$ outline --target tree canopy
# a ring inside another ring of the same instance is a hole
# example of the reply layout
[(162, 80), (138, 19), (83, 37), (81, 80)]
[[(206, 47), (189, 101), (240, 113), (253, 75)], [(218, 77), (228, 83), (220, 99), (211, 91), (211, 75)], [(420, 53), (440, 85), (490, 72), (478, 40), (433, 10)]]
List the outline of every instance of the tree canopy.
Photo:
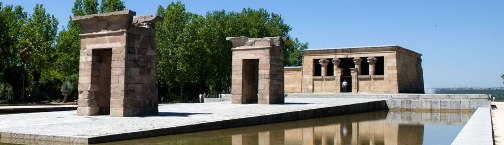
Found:
[[(231, 80), (231, 43), (224, 38), (232, 36), (263, 37), (280, 36), (288, 36), (291, 29), (289, 25), (285, 24), (281, 15), (269, 12), (264, 9), (254, 9), (246, 8), (239, 12), (229, 12), (222, 10), (207, 12), (204, 16), (186, 11), (185, 5), (180, 2), (173, 2), (165, 7), (159, 6), (156, 14), (164, 19), (156, 24), (158, 57), (157, 70), (160, 96), (166, 99), (163, 101), (186, 101), (195, 99), (197, 93), (214, 93), (224, 91), (229, 91)], [(80, 44), (80, 25), (69, 20), (66, 26), (58, 33), (58, 20), (46, 11), (43, 5), (37, 4), (33, 9), (33, 13), (29, 14), (20, 6), (5, 5), (0, 1), (0, 60), (0, 83), (9, 95), (14, 97), (0, 97), (0, 102), (33, 102), (59, 99), (63, 98), (61, 91), (61, 86), (77, 88), (78, 81)], [(71, 17), (78, 16), (124, 10), (126, 5), (122, 0), (75, 0)], [(285, 65), (300, 65), (301, 55), (302, 50), (306, 49), (308, 44), (301, 42), (296, 38), (290, 38), (285, 43)]]
[[(158, 52), (158, 78), (163, 89), (159, 90), (166, 90), (162, 96), (178, 96), (182, 99), (195, 99), (193, 98), (184, 98), (187, 96), (196, 96), (196, 94), (205, 92), (213, 93), (223, 91), (229, 91), (231, 79), (231, 43), (226, 41), (225, 37), (236, 36), (259, 37), (286, 36), (289, 37), (290, 26), (284, 23), (283, 19), (279, 14), (271, 13), (262, 8), (257, 10), (248, 8), (244, 9), (240, 12), (212, 11), (203, 16), (186, 11), (185, 5), (180, 2), (173, 2), (165, 8), (159, 5), (157, 15), (164, 19), (156, 24)], [(285, 44), (285, 65), (300, 65), (301, 55), (302, 50), (306, 49), (308, 44), (300, 42), (297, 38), (292, 39), (288, 39)]]
[(55, 58), (54, 51), (55, 39), (57, 34), (58, 22), (54, 16), (47, 13), (43, 5), (38, 4), (33, 8), (33, 12), (30, 16), (25, 12), (21, 6), (15, 6), (10, 5), (4, 6), (0, 2), (0, 19), (2, 27), (0, 42), (2, 46), (1, 52), (3, 61), (0, 65), (2, 72), (2, 81), (12, 86), (15, 95), (19, 95), (26, 91), (28, 92), (40, 94), (39, 92), (44, 92), (47, 87), (43, 84), (50, 84), (54, 81), (55, 75), (55, 71), (51, 65)]

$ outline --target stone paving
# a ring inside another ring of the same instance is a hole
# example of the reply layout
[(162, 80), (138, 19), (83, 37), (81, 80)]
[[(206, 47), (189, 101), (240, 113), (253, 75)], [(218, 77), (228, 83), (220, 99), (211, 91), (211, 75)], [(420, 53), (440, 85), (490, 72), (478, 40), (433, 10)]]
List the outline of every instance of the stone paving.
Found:
[(495, 105), (496, 108), (491, 111), (492, 115), (492, 121), (494, 137), (495, 145), (504, 145), (504, 106), (504, 102), (492, 102), (492, 105)]
[[(111, 117), (107, 115), (97, 116), (77, 116), (76, 111), (67, 111), (17, 114), (0, 115), (0, 123), (1, 141), (5, 143), (8, 138), (30, 139), (65, 142), (82, 143), (102, 142), (117, 140), (124, 140), (124, 137), (108, 139), (100, 138), (112, 135), (125, 135), (127, 137), (135, 138), (132, 133), (149, 133), (149, 131), (167, 131), (159, 129), (174, 128), (188, 126), (214, 122), (245, 118), (264, 119), (259, 117), (284, 113), (309, 110), (322, 110), (329, 107), (347, 107), (342, 111), (350, 112), (354, 110), (363, 111), (365, 106), (371, 106), (368, 104), (357, 106), (351, 104), (358, 104), (382, 101), (381, 99), (360, 98), (356, 99), (348, 98), (286, 98), (286, 104), (278, 105), (248, 104), (232, 104), (229, 102), (205, 103), (198, 104), (190, 103), (167, 104), (159, 106), (159, 115), (155, 116), (137, 117)], [(90, 138), (97, 138), (102, 140), (89, 141)], [(357, 109), (348, 108), (353, 106)]]
[(493, 139), (491, 129), (492, 131), (491, 117), (490, 112), (490, 108), (479, 107), (471, 117), (470, 119), (460, 132), (453, 142), (452, 145), (492, 145), (493, 143)]
[(75, 110), (77, 109), (77, 105), (27, 105), (23, 106), (0, 106), (0, 114), (8, 113), (6, 114), (13, 113), (22, 113), (37, 112), (41, 112), (60, 111)]

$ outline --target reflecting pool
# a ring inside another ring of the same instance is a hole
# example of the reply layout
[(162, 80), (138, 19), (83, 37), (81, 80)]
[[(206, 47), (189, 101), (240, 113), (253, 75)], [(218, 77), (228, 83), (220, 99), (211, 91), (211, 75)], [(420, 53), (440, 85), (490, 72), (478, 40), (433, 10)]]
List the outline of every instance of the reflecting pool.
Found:
[(227, 129), (156, 137), (123, 141), (116, 142), (104, 143), (110, 145), (129, 144), (133, 145), (144, 144), (183, 145), (423, 145), (440, 145), (449, 144), (453, 141), (470, 117), (474, 111), (440, 112), (398, 112), (380, 111), (376, 112), (321, 118), (281, 123)]

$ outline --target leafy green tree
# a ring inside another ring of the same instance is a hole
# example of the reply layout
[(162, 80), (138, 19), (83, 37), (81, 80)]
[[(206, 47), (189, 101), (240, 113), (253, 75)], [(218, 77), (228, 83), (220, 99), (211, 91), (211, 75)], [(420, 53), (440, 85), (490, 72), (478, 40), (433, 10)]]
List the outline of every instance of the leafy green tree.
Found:
[[(182, 80), (178, 79), (180, 74), (177, 73), (178, 67), (176, 57), (178, 51), (176, 51), (180, 46), (181, 39), (182, 39), (181, 35), (188, 19), (188, 15), (185, 11), (185, 6), (181, 2), (173, 3), (173, 2), (165, 9), (159, 5), (157, 15), (163, 18), (164, 20), (157, 23), (156, 28), (157, 36), (157, 40), (156, 38), (158, 48), (157, 49), (158, 61), (157, 68), (158, 78), (161, 84), (167, 87), (168, 94), (170, 94), (173, 87), (177, 84), (181, 83)], [(181, 86), (179, 90), (183, 90), (183, 86)]]
[[(284, 23), (280, 15), (268, 12), (264, 9), (244, 9), (240, 12), (213, 11), (208, 13), (204, 16), (197, 15), (186, 11), (184, 5), (180, 2), (173, 2), (165, 8), (159, 6), (158, 11), (158, 16), (163, 17), (162, 21), (158, 22), (156, 26), (158, 50), (158, 64), (157, 68), (158, 76), (161, 86), (160, 91), (166, 93), (159, 96), (168, 96), (172, 98), (183, 98), (187, 96), (195, 96), (199, 93), (208, 92), (212, 94), (216, 92), (229, 89), (231, 81), (231, 43), (224, 38), (231, 36), (263, 37), (280, 36), (289, 36), (290, 26)], [(287, 40), (285, 44), (285, 65), (299, 65), (301, 61), (301, 51), (307, 48), (308, 43), (301, 43), (297, 38)]]
[[(98, 0), (82, 0), (84, 1), (84, 5), (83, 9), (85, 13), (85, 15), (88, 14), (95, 14), (99, 13), (98, 4)], [(78, 2), (77, 1), (81, 1), (80, 0), (76, 0), (76, 1), (76, 3), (80, 3)], [(75, 9), (75, 6), (74, 7)]]
[[(76, 87), (78, 83), (78, 73), (80, 46), (80, 39), (79, 35), (81, 31), (80, 25), (70, 20), (68, 23), (68, 27), (63, 29), (58, 35), (57, 40), (56, 38), (57, 43), (55, 47), (56, 49), (57, 59), (55, 63), (56, 68), (62, 82), (67, 81), (72, 84)], [(72, 9), (73, 16), (80, 16), (94, 14), (98, 13), (98, 0), (75, 0), (74, 5)], [(110, 10), (124, 10), (124, 2), (117, 0), (111, 0), (109, 1), (102, 1), (102, 5), (100, 6), (101, 12), (110, 12)]]
[(287, 66), (301, 66), (302, 60), (302, 51), (308, 48), (308, 43), (303, 43), (298, 40), (298, 38), (296, 38), (292, 40), (288, 40), (285, 42), (285, 46), (284, 57), (285, 57), (284, 61), (284, 65)]
[(22, 50), (23, 57), (29, 77), (28, 76), (29, 82), (28, 88), (31, 93), (39, 92), (39, 87), (46, 83), (52, 83), (55, 79), (59, 78), (52, 64), (55, 58), (53, 46), (54, 46), (56, 37), (57, 31), (58, 22), (54, 16), (47, 13), (45, 9), (42, 4), (37, 4), (34, 9), (32, 15), (28, 19), (25, 25), (21, 29), (22, 34), (20, 38), (20, 42), (19, 45)]
[(3, 82), (10, 85), (13, 91), (14, 98), (10, 98), (12, 102), (20, 99), (14, 96), (21, 96), (22, 94), (24, 79), (23, 79), (26, 75), (26, 71), (24, 71), (24, 66), (22, 62), (22, 48), (20, 44), (20, 39), (23, 34), (24, 36), (23, 28), (27, 20), (27, 13), (22, 10), (24, 9), (20, 6), (4, 5), (0, 1), (0, 61), (0, 82), (1, 83)]
[(4, 6), (0, 1), (0, 61), (0, 78), (0, 83), (3, 79), (3, 76), (7, 74), (3, 73), (8, 69), (12, 69), (14, 67), (19, 66), (20, 61), (19, 56), (20, 51), (18, 46), (19, 38), (21, 34), (21, 30), (27, 18), (27, 14), (23, 10), (22, 6), (14, 6), (10, 5)]
[(119, 0), (102, 0), (101, 2), (100, 11), (103, 13), (116, 11), (120, 11), (125, 9), (125, 3), (123, 1)]
[[(56, 59), (55, 65), (58, 71), (61, 76), (61, 81), (68, 81), (72, 84), (78, 84), (78, 69), (79, 63), (80, 43), (80, 39), (79, 35), (81, 30), (80, 29), (80, 25), (71, 21), (71, 18), (68, 23), (68, 27), (63, 29), (58, 35), (56, 41), (57, 43), (55, 47), (57, 56), (57, 61)], [(75, 0), (74, 5), (72, 9), (73, 16), (80, 16), (90, 14), (94, 14), (98, 12), (98, 2), (95, 0)]]

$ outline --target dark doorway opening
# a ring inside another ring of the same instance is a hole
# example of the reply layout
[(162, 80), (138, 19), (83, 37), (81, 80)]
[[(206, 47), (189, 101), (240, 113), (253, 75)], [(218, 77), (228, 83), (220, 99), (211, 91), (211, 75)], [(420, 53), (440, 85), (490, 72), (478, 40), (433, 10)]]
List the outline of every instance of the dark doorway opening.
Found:
[(377, 61), (375, 65), (375, 75), (384, 75), (384, 57), (376, 57), (377, 59)]
[(327, 72), (326, 76), (334, 76), (334, 66), (332, 62), (332, 59), (329, 59), (329, 65), (328, 63), (327, 68), (326, 72)]
[(102, 115), (109, 115), (110, 113), (111, 83), (111, 64), (112, 50), (110, 49), (95, 49), (92, 53), (93, 57), (91, 75), (92, 73), (92, 79), (95, 84), (91, 84), (93, 85), (97, 85), (95, 94), (95, 98), (97, 102), (99, 109), (99, 114)]
[(259, 59), (245, 59), (243, 60), (242, 73), (242, 103), (257, 103), (258, 101), (258, 85), (259, 63)]
[(361, 61), (362, 60), (360, 65), (361, 71), (360, 69), (360, 74), (358, 75), (369, 75), (369, 64), (367, 60), (367, 57), (361, 57)]
[[(354, 58), (341, 58), (340, 65), (339, 63), (339, 68), (343, 68), (342, 73), (340, 80), (340, 86), (341, 84), (340, 92), (352, 92), (352, 79), (351, 72), (350, 68), (354, 68), (355, 66), (353, 59)], [(347, 86), (345, 87), (343, 87), (343, 82), (345, 81), (347, 82)]]
[(321, 76), (321, 66), (319, 62), (320, 59), (314, 59), (313, 62), (313, 66), (314, 72), (313, 70), (314, 74), (312, 75), (317, 76)]

